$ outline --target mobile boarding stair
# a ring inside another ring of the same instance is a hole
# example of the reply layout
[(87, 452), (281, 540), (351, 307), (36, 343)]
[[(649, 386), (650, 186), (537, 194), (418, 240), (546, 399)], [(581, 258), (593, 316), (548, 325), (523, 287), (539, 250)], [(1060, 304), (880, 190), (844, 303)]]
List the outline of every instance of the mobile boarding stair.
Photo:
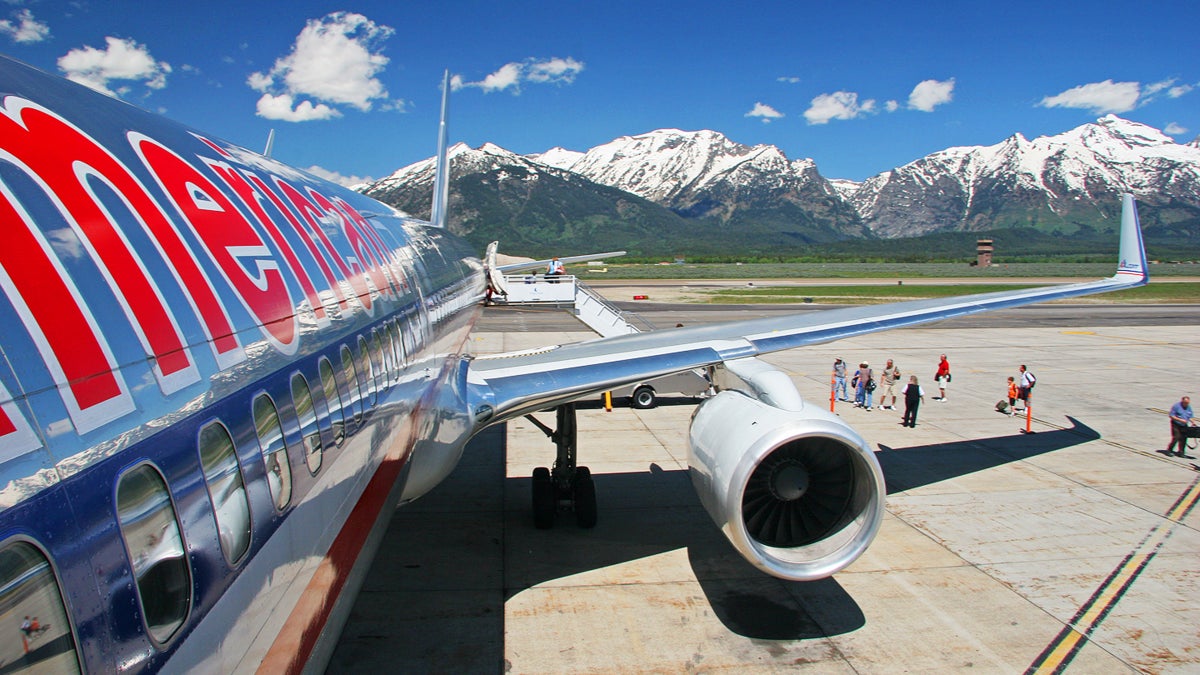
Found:
[[(492, 304), (504, 305), (553, 307), (571, 311), (574, 316), (604, 338), (656, 329), (651, 323), (639, 315), (621, 310), (573, 275), (518, 274), (503, 276), (505, 295), (492, 295)], [(686, 371), (643, 382), (636, 383), (611, 391), (614, 399), (627, 397), (634, 408), (651, 408), (656, 404), (658, 392), (675, 392), (690, 396), (701, 396), (709, 391), (709, 380), (702, 371)]]

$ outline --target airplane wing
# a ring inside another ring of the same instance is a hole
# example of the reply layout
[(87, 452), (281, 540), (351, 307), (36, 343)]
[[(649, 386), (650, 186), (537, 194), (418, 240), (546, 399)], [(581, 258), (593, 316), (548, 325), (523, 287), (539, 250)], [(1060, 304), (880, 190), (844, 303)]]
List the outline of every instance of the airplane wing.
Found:
[(676, 372), (864, 334), (1045, 301), (1064, 299), (1140, 286), (1149, 282), (1141, 233), (1132, 196), (1124, 196), (1118, 268), (1114, 277), (1090, 282), (832, 310), (627, 335), (528, 351), (475, 358), (469, 365), (468, 380), (471, 406), (481, 427), (628, 384)]
[[(531, 269), (545, 269), (551, 259), (543, 259), (541, 260), (529, 261), (496, 266), (497, 270), (502, 273), (518, 272)], [(609, 252), (583, 255), (560, 257), (558, 260), (564, 264), (569, 264), (589, 261), (621, 256), (625, 255), (626, 251)]]

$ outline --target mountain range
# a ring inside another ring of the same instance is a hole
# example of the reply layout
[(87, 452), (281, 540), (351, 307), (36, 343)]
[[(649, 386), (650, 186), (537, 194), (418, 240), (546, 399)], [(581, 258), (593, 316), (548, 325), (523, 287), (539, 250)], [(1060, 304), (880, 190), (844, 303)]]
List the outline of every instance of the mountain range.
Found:
[[(823, 178), (812, 159), (789, 160), (775, 145), (741, 145), (714, 131), (661, 130), (616, 139), (582, 153), (558, 148), (525, 157), (488, 143), (475, 150), (460, 143), (451, 148), (450, 228), (480, 246), (499, 238), (507, 250), (522, 249), (534, 253), (595, 247), (625, 248), (633, 253), (706, 255), (798, 251), (809, 245), (853, 239), (911, 237), (940, 232), (978, 232), (1025, 228), (1060, 237), (1081, 237), (1114, 232), (1119, 222), (1120, 194), (1128, 191), (1139, 198), (1139, 211), (1147, 238), (1200, 240), (1200, 139), (1181, 145), (1152, 127), (1109, 115), (1061, 134), (1028, 140), (1018, 133), (995, 145), (948, 148), (860, 182)], [(418, 217), (427, 217), (435, 167), (431, 158), (403, 168), (383, 179), (357, 189)]]

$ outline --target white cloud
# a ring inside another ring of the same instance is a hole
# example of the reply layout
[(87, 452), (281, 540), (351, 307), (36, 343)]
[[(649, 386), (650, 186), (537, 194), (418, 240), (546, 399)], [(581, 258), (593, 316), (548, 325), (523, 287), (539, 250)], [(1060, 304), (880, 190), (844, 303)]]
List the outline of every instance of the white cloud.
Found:
[(257, 115), (264, 118), (292, 122), (296, 122), (331, 119), (342, 116), (340, 112), (323, 103), (316, 103), (306, 100), (297, 102), (291, 94), (274, 95), (266, 93), (257, 101), (256, 110)]
[(1172, 87), (1167, 92), (1168, 97), (1173, 98), (1178, 98), (1188, 93), (1194, 89), (1195, 85), (1184, 84)]
[(762, 119), (763, 123), (769, 123), (774, 119), (778, 119), (785, 116), (770, 106), (757, 101), (752, 110), (744, 115), (747, 117), (757, 117)]
[(799, 83), (802, 80), (798, 77), (792, 76), (782, 76), (777, 78), (777, 81), (782, 83), (793, 84)]
[(564, 58), (553, 58), (541, 61), (535, 61), (529, 64), (527, 70), (527, 81), (538, 83), (573, 83), (575, 76), (584, 69), (584, 65), (570, 57)]
[(916, 85), (910, 94), (908, 101), (909, 108), (926, 112), (932, 112), (936, 106), (952, 101), (955, 78), (944, 81), (939, 81), (931, 79), (923, 81)]
[[(107, 47), (103, 50), (88, 46), (71, 50), (57, 61), (58, 67), (69, 79), (114, 97), (118, 95), (108, 87), (111, 80), (141, 81), (144, 85), (152, 89), (160, 89), (166, 86), (166, 77), (171, 71), (170, 65), (165, 62), (156, 62), (145, 47), (133, 41), (106, 36)], [(127, 85), (117, 90), (123, 93), (130, 91)]]
[(1179, 135), (1187, 133), (1188, 129), (1174, 122), (1170, 122), (1163, 131), (1169, 135)]
[(899, 109), (900, 105), (898, 101), (892, 100), (888, 100), (885, 104), (885, 108), (889, 113), (894, 112)]
[(488, 93), (510, 89), (516, 94), (520, 93), (521, 84), (525, 82), (539, 84), (549, 83), (558, 84), (572, 84), (575, 78), (584, 69), (585, 64), (570, 57), (564, 58), (555, 57), (547, 59), (530, 58), (522, 62), (509, 62), (477, 82), (466, 82), (461, 75), (453, 75), (451, 81), (452, 90), (456, 91), (465, 87), (477, 87)]
[(522, 66), (516, 63), (510, 63), (503, 66), (495, 72), (486, 76), (480, 83), (474, 83), (486, 92), (498, 91), (502, 91), (511, 87), (518, 87), (521, 80)]
[(0, 20), (0, 33), (8, 36), (15, 42), (24, 44), (41, 42), (47, 39), (50, 33), (49, 26), (34, 19), (32, 12), (28, 9), (21, 9), (13, 15), (16, 21)]
[(1067, 90), (1054, 96), (1047, 96), (1038, 104), (1044, 107), (1062, 107), (1086, 109), (1098, 114), (1129, 112), (1137, 106), (1140, 93), (1140, 85), (1136, 82), (1114, 82), (1110, 79), (1102, 82), (1081, 85)]
[(822, 94), (812, 99), (810, 108), (803, 113), (809, 125), (826, 124), (832, 119), (852, 119), (874, 112), (875, 102), (872, 98), (858, 104), (857, 93), (840, 91), (831, 94)]
[(289, 54), (278, 59), (268, 73), (254, 72), (247, 79), (248, 86), (265, 94), (258, 102), (258, 114), (269, 119), (292, 121), (323, 119), (340, 115), (332, 106), (347, 105), (368, 112), (377, 100), (386, 102), (388, 94), (378, 76), (389, 61), (378, 49), (395, 32), (392, 28), (377, 24), (360, 14), (340, 11), (309, 21), (297, 37)]
[(345, 176), (337, 172), (328, 170), (316, 165), (307, 168), (306, 171), (318, 177), (346, 187), (351, 187), (362, 184), (372, 182), (376, 179), (369, 177)]

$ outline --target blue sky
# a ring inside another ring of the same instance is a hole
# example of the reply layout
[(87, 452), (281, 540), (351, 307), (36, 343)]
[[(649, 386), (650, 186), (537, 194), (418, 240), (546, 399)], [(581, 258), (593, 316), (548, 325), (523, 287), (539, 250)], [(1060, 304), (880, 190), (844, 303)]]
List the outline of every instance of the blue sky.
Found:
[(276, 129), (274, 156), (302, 168), (314, 166), (347, 179), (379, 178), (434, 153), (441, 73), (449, 68), (457, 85), (452, 97), (451, 140), (478, 146), (487, 141), (524, 154), (559, 146), (581, 151), (619, 137), (662, 128), (713, 129), (742, 144), (773, 143), (793, 159), (811, 157), (825, 177), (860, 180), (953, 145), (992, 145), (1017, 132), (1032, 137), (1060, 133), (1110, 112), (1162, 129), (1182, 143), (1200, 136), (1200, 2), (896, 2), (810, 3), (652, 2), (417, 2), (364, 0), (357, 2), (132, 2), (0, 0), (0, 53), (107, 90), (120, 98), (250, 148), (262, 150), (270, 129)]

